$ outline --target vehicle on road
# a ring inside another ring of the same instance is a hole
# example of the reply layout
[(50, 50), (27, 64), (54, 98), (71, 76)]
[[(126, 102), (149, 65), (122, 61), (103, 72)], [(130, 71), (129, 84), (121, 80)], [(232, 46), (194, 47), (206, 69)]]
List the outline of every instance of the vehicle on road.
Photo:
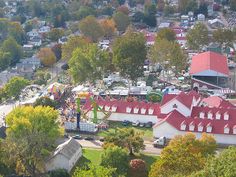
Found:
[(128, 126), (130, 123), (130, 121), (126, 120), (125, 119), (122, 123), (123, 126)]
[(138, 127), (136, 126), (139, 126), (140, 122), (138, 121), (134, 122), (133, 121), (132, 126)]
[(74, 139), (80, 139), (78, 140), (82, 139), (82, 136), (81, 136), (77, 134), (78, 135), (73, 136)]
[(139, 126), (141, 127), (145, 127), (145, 123), (140, 123)]
[(167, 141), (166, 137), (161, 137), (157, 139), (153, 142), (153, 146), (159, 148), (165, 148), (163, 147), (167, 146)]
[(84, 140), (91, 141), (95, 140), (94, 139), (93, 137), (85, 137)]
[(145, 126), (147, 128), (151, 128), (153, 124), (151, 121), (149, 122), (147, 122)]

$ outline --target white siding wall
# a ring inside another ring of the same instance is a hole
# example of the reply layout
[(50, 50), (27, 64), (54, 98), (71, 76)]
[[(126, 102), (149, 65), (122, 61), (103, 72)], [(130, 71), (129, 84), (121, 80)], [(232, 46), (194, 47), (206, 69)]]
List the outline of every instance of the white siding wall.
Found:
[(68, 159), (63, 156), (64, 155), (59, 154), (58, 155), (54, 157), (47, 162), (45, 166), (46, 166), (46, 171), (51, 171), (57, 169), (65, 169), (69, 171), (69, 163)]
[[(172, 100), (174, 101), (169, 102), (161, 107), (161, 113), (163, 114), (167, 114), (171, 112), (175, 109), (186, 117), (191, 115), (191, 110), (189, 109), (184, 105), (178, 101), (176, 100)], [(173, 108), (173, 107), (176, 103), (177, 107), (178, 108)]]
[(69, 167), (68, 171), (70, 171), (74, 166), (78, 160), (82, 155), (82, 148), (78, 148), (77, 153), (76, 151), (76, 155), (75, 153), (74, 155), (69, 161)]
[[(183, 135), (187, 133), (186, 131), (180, 131), (175, 128), (166, 122), (165, 122), (153, 128), (153, 136), (155, 137), (159, 137), (164, 136), (171, 139), (172, 138), (177, 135)], [(236, 145), (236, 135), (232, 135), (216, 134), (210, 134), (214, 136), (217, 142), (217, 143), (224, 144), (232, 144)], [(199, 133), (191, 132), (195, 134), (197, 138), (199, 138), (201, 137), (201, 133)]]

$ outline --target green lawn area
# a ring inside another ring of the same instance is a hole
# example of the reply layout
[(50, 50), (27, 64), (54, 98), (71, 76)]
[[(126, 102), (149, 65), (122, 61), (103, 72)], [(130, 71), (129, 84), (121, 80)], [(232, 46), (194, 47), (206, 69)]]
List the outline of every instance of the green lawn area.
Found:
[(98, 137), (99, 136), (103, 137), (108, 136), (106, 135), (110, 132), (114, 132), (115, 130), (115, 128), (128, 128), (132, 127), (133, 128), (137, 131), (145, 132), (144, 133), (144, 139), (149, 139), (149, 140), (153, 138), (153, 133), (152, 128), (148, 128), (134, 127), (132, 125), (124, 126), (123, 127), (122, 122), (120, 122), (110, 121), (109, 124), (110, 127), (109, 128), (107, 131), (101, 131), (98, 133)]
[[(77, 167), (79, 166), (81, 167), (85, 165), (83, 164), (90, 163), (91, 163), (95, 165), (99, 165), (101, 161), (101, 159), (102, 149), (95, 149), (85, 148), (87, 149), (83, 149), (83, 156), (79, 161), (77, 165)], [(150, 170), (151, 165), (158, 159), (159, 159), (159, 156), (155, 155), (147, 154), (138, 154), (135, 156), (130, 157), (130, 159), (139, 158), (143, 159), (146, 162), (148, 170)]]

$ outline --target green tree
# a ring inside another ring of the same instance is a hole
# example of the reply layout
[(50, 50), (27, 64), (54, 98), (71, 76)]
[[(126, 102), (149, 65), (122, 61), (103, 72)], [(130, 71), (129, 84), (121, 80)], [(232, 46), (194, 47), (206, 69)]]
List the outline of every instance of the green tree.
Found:
[(202, 48), (203, 46), (208, 44), (209, 42), (208, 34), (208, 30), (206, 26), (205, 25), (201, 23), (197, 23), (193, 28), (194, 29), (190, 29), (187, 34), (187, 43), (190, 49), (197, 50), (203, 49)]
[(54, 108), (55, 110), (58, 105), (58, 103), (56, 101), (52, 100), (48, 97), (41, 97), (40, 99), (39, 97), (33, 105), (34, 107), (39, 106), (48, 106)]
[(4, 147), (7, 152), (9, 158), (9, 162), (16, 163), (16, 169), (18, 174), (30, 175), (36, 177), (41, 176), (44, 171), (45, 158), (49, 156), (51, 151), (55, 148), (55, 142), (58, 137), (62, 134), (58, 121), (58, 112), (52, 108), (48, 107), (43, 107), (39, 106), (34, 108), (30, 106), (24, 107), (16, 107), (11, 113), (7, 115), (6, 120), (7, 125), (9, 126), (7, 132), (7, 137), (4, 141)]
[(59, 28), (53, 28), (48, 34), (49, 39), (52, 41), (57, 42), (63, 35), (64, 37), (64, 30)]
[(57, 170), (56, 170), (49, 172), (49, 177), (70, 177), (69, 173), (64, 169), (59, 169)]
[(203, 170), (200, 171), (195, 173), (196, 174), (191, 175), (191, 177), (214, 177), (218, 176), (225, 177), (231, 177), (236, 176), (236, 148), (234, 147), (229, 147), (229, 148), (222, 151), (219, 155), (219, 156), (209, 158)]
[(142, 33), (128, 31), (126, 34), (121, 37), (117, 38), (114, 42), (113, 48), (114, 58), (114, 62), (116, 66), (117, 67), (118, 67), (122, 75), (129, 78), (133, 81), (136, 81), (138, 77), (142, 76), (143, 74), (143, 65), (146, 58), (147, 53), (145, 44), (146, 42), (144, 37)]
[(89, 38), (94, 42), (96, 42), (100, 39), (99, 38), (103, 37), (104, 33), (102, 26), (101, 26), (94, 16), (89, 16), (81, 20), (79, 24), (79, 28), (83, 35)]
[(96, 15), (96, 14), (95, 10), (91, 7), (87, 6), (81, 6), (78, 11), (76, 11), (74, 15), (77, 20), (80, 20), (87, 17), (87, 16)]
[(233, 47), (233, 43), (236, 38), (236, 37), (233, 36), (235, 36), (234, 31), (233, 31), (229, 29), (218, 29), (214, 31), (213, 32), (213, 40), (218, 43), (222, 46), (223, 45), (230, 47)]
[(78, 48), (81, 48), (88, 45), (89, 44), (89, 40), (83, 37), (77, 36), (73, 36), (68, 39), (67, 43), (62, 45), (62, 59), (64, 59), (69, 60), (72, 56), (73, 51)]
[(25, 34), (25, 33), (22, 27), (19, 22), (11, 22), (9, 25), (9, 33), (8, 31), (9, 36), (13, 37), (17, 42), (19, 44), (23, 44), (23, 41), (24, 43), (26, 37)]
[[(168, 146), (164, 148), (162, 152), (159, 160), (152, 165), (151, 170), (148, 177), (155, 177), (184, 176), (188, 176), (195, 172), (199, 171), (199, 170), (203, 169), (206, 163), (206, 160), (209, 156), (214, 154), (216, 149), (216, 142), (211, 135), (203, 135), (206, 137), (202, 139), (196, 139), (195, 135), (191, 133), (181, 136), (177, 136), (171, 140)], [(211, 147), (214, 143), (214, 148)], [(210, 142), (207, 142), (208, 138)], [(208, 150), (211, 149), (211, 151)]]
[(0, 50), (0, 71), (4, 70), (10, 65), (11, 57), (10, 59), (10, 54), (8, 53), (6, 53)]
[(106, 138), (105, 136), (104, 147), (107, 147), (107, 143), (109, 145), (115, 145), (119, 147), (126, 148), (129, 152), (130, 155), (133, 155), (133, 151), (134, 152), (138, 153), (141, 150), (145, 148), (144, 142), (143, 137), (142, 139), (143, 134), (142, 132), (138, 132), (136, 131), (132, 128), (124, 128), (120, 129), (116, 129), (115, 132), (110, 132)]
[(3, 42), (2, 47), (2, 51), (10, 54), (11, 62), (9, 63), (13, 64), (17, 63), (19, 61), (23, 54), (23, 51), (20, 45), (18, 45), (15, 39), (11, 37), (8, 38)]
[(101, 156), (101, 166), (112, 168), (116, 169), (115, 173), (113, 174), (114, 176), (127, 175), (128, 169), (129, 169), (128, 160), (129, 162), (127, 152), (121, 148), (116, 146), (112, 147), (108, 147), (107, 149), (105, 149)]
[(174, 31), (172, 29), (168, 28), (163, 28), (159, 31), (158, 31), (156, 39), (157, 43), (159, 40), (163, 40), (164, 39), (170, 41), (175, 41), (176, 39), (176, 35)]
[(129, 26), (130, 22), (129, 16), (121, 12), (118, 12), (113, 15), (113, 19), (116, 24), (116, 27), (118, 31), (123, 32), (125, 31), (128, 26)]
[(114, 174), (115, 169), (105, 167), (101, 166), (97, 166), (90, 164), (88, 169), (86, 169), (76, 168), (75, 172), (73, 173), (73, 177), (112, 177), (113, 172)]
[(19, 77), (15, 76), (17, 77), (12, 77), (4, 87), (5, 91), (9, 97), (13, 97), (17, 99), (19, 96), (22, 89), (26, 87), (29, 83), (29, 81), (21, 77)]
[(109, 56), (108, 52), (100, 50), (97, 46), (96, 44), (88, 44), (82, 48), (78, 48), (73, 52), (72, 57), (69, 61), (69, 71), (75, 83), (80, 82), (88, 81), (95, 82), (98, 78), (99, 80), (106, 71), (107, 71), (109, 64)]
[(56, 57), (54, 53), (51, 48), (41, 48), (37, 55), (40, 59), (41, 62), (44, 66), (49, 67), (53, 65), (56, 61)]
[(185, 14), (186, 14), (190, 11), (194, 12), (198, 7), (197, 1), (195, 0), (178, 0), (178, 8), (180, 13)]

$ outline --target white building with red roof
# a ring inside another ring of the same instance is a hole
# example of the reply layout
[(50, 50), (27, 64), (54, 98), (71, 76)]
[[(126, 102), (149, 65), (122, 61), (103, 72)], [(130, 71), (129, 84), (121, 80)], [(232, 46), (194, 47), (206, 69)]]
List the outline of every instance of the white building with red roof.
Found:
[(223, 88), (228, 86), (229, 69), (228, 70), (227, 58), (221, 54), (210, 51), (208, 51), (196, 55), (192, 57), (191, 67), (189, 72), (192, 77), (195, 84), (195, 86), (201, 86), (205, 85), (205, 87), (210, 88), (216, 86), (216, 88)]
[(165, 95), (161, 104), (160, 109), (162, 119), (158, 123), (153, 126), (153, 133), (154, 137), (159, 137), (164, 136), (170, 139), (177, 135), (182, 135), (188, 132), (193, 132), (196, 136), (200, 138), (203, 132), (213, 135), (218, 143), (223, 144), (236, 144), (236, 107), (232, 104), (225, 100), (221, 98), (217, 97), (201, 98), (197, 93), (191, 92), (186, 94), (184, 93), (175, 96)]

